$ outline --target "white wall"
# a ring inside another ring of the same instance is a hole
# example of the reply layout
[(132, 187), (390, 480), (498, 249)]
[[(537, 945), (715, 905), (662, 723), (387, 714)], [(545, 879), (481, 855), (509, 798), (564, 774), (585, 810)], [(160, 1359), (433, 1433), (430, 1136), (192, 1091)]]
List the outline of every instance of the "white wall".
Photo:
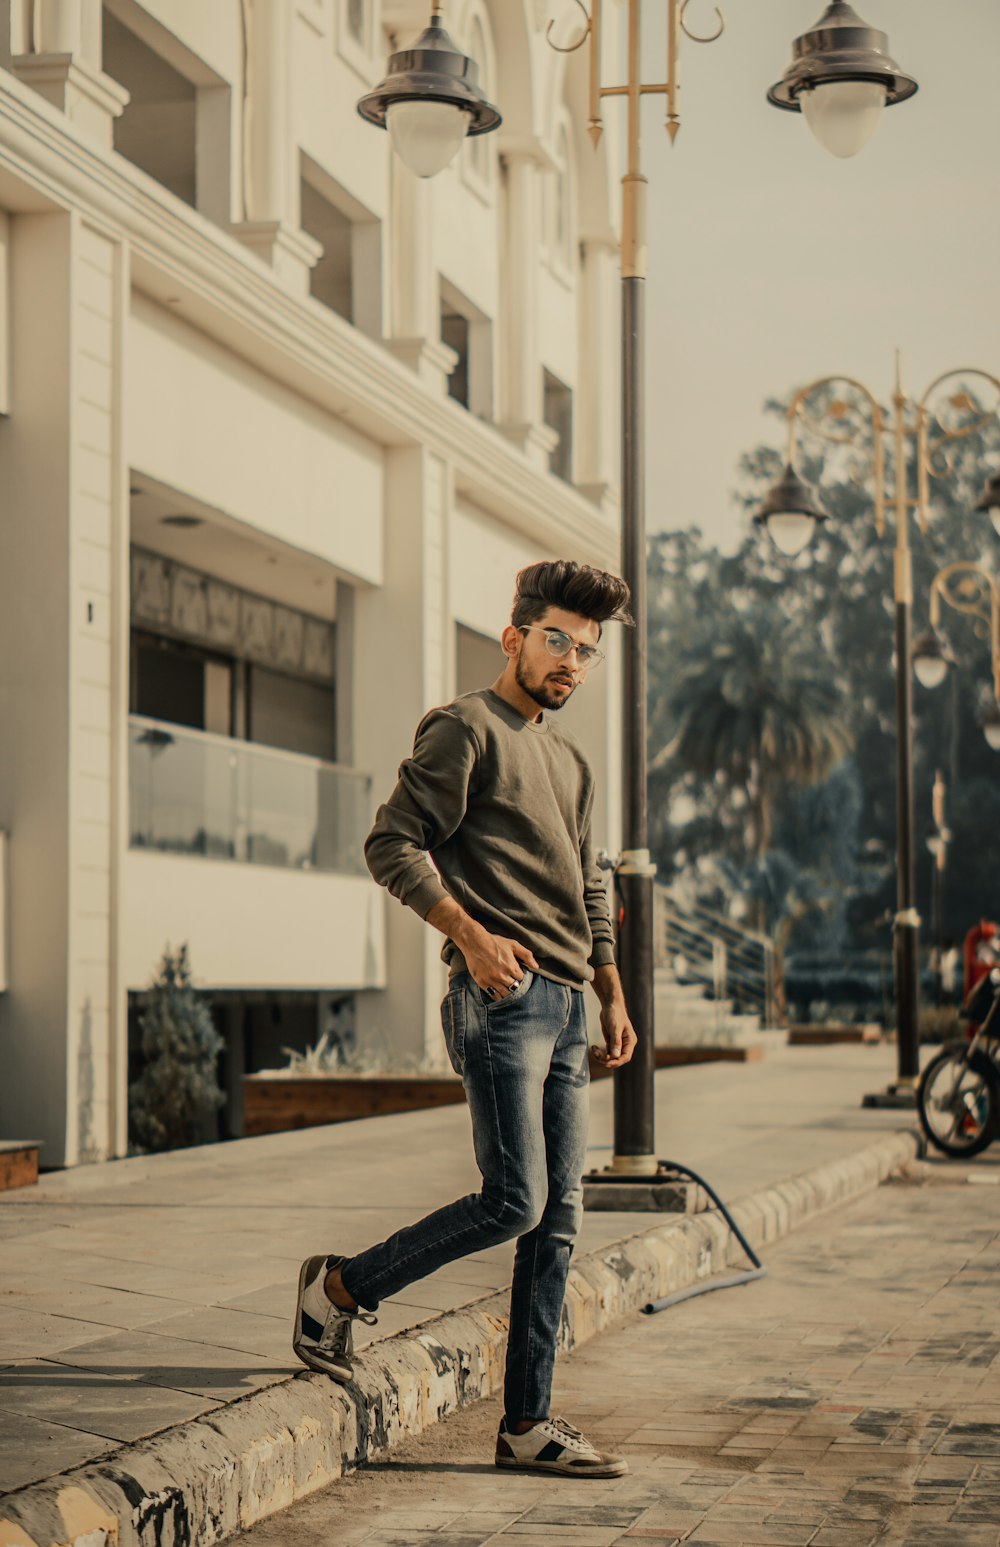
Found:
[(122, 965), (128, 989), (147, 987), (166, 947), (188, 943), (193, 976), (200, 986), (215, 988), (304, 989), (364, 989), (384, 986), (384, 895), (366, 879), (315, 873), (309, 874), (134, 850), (128, 851), (124, 869), (125, 910)]
[(268, 534), (326, 560), (345, 573), (377, 585), (382, 577), (383, 458), (380, 448), (137, 293), (133, 299), (127, 338), (128, 389), (125, 402), (125, 449), (129, 465)]

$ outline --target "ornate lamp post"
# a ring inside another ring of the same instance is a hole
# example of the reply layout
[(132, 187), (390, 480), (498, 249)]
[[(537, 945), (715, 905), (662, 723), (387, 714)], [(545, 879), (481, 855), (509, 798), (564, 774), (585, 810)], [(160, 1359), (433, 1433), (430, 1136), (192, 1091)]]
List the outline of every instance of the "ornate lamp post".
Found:
[[(624, 771), (623, 852), (617, 864), (625, 915), (619, 942), (620, 965), (627, 1003), (639, 1031), (639, 1047), (630, 1064), (615, 1073), (615, 1138), (612, 1170), (620, 1177), (653, 1178), (657, 1169), (654, 1144), (653, 889), (655, 870), (649, 857), (647, 791), (647, 648), (645, 490), (644, 295), (647, 270), (647, 180), (641, 168), (641, 105), (648, 94), (665, 97), (667, 130), (672, 142), (679, 132), (678, 61), (682, 38), (705, 44), (720, 37), (725, 23), (718, 9), (716, 30), (703, 35), (692, 30), (685, 19), (691, 0), (661, 0), (667, 15), (666, 80), (646, 84), (642, 78), (641, 19), (643, 0), (627, 0), (627, 80), (606, 85), (602, 78), (603, 0), (571, 0), (580, 12), (580, 34), (564, 47), (554, 43), (551, 21), (546, 36), (559, 53), (575, 53), (589, 43), (589, 133), (596, 148), (603, 134), (603, 100), (621, 97), (627, 104), (627, 165), (622, 181), (622, 572), (631, 589), (636, 628), (627, 636), (624, 669)], [(888, 59), (886, 35), (866, 26), (842, 0), (832, 0), (816, 29), (796, 41), (796, 61), (768, 97), (777, 106), (796, 112), (815, 99), (819, 110), (810, 118), (821, 141), (837, 154), (853, 154), (867, 140), (881, 104), (904, 100), (918, 88)], [(471, 104), (458, 82), (475, 95), (479, 88), (474, 64), (463, 56), (441, 27), (442, 0), (434, 0), (430, 25), (412, 49), (392, 55), (385, 80), (357, 104), (363, 118), (394, 133), (395, 147), (419, 175), (433, 175), (455, 155), (466, 133), (484, 133), (500, 124), (498, 110), (479, 100)], [(835, 121), (836, 132), (815, 127)]]
[[(939, 376), (916, 402), (902, 391), (898, 351), (895, 388), (889, 417), (869, 389), (853, 378), (827, 377), (798, 391), (788, 409), (789, 435), (786, 471), (754, 516), (785, 554), (804, 550), (823, 515), (813, 494), (794, 474), (797, 434), (800, 423), (813, 435), (840, 449), (854, 448), (854, 475), (872, 475), (875, 493), (874, 512), (877, 536), (884, 536), (887, 502), (895, 506), (895, 595), (897, 787), (897, 907), (894, 941), (897, 1024), (897, 1081), (884, 1092), (865, 1096), (864, 1106), (912, 1106), (919, 1067), (919, 913), (916, 907), (912, 725), (911, 624), (913, 593), (910, 517), (915, 512), (922, 531), (927, 523), (931, 477), (944, 477), (952, 470), (946, 448), (990, 422), (1000, 406), (1000, 378), (978, 369), (954, 369)], [(947, 668), (946, 647), (921, 635), (921, 659), (927, 661), (926, 671), (941, 680)], [(998, 400), (988, 412), (982, 411), (963, 384), (971, 378), (988, 384)], [(885, 487), (886, 439), (892, 441), (894, 487), (890, 502)], [(807, 492), (790, 500), (783, 491), (796, 485)], [(915, 465), (916, 491), (911, 495), (911, 461)], [(932, 626), (936, 616), (932, 596)]]

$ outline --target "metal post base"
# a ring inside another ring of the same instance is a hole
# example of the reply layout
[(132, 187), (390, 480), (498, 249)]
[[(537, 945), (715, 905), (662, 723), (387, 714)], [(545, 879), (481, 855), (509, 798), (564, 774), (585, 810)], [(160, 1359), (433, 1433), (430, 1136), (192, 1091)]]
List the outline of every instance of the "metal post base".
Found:
[(867, 1108), (916, 1110), (916, 1094), (915, 1085), (910, 1082), (890, 1084), (884, 1091), (865, 1094), (862, 1099), (862, 1108)]
[(608, 1169), (589, 1173), (583, 1176), (584, 1211), (696, 1213), (706, 1205), (698, 1185), (680, 1176), (674, 1168), (660, 1164), (644, 1176)]

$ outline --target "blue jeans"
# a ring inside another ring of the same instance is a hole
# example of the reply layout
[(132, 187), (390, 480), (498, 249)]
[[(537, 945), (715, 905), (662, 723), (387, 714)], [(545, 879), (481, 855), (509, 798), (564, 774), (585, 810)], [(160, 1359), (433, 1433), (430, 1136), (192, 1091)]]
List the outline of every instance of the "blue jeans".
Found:
[(375, 1310), (381, 1300), (452, 1261), (516, 1237), (503, 1402), (508, 1423), (548, 1417), (557, 1339), (570, 1261), (582, 1216), (582, 1183), (589, 1115), (588, 1039), (582, 993), (526, 971), (517, 991), (506, 999), (491, 1004), (467, 972), (456, 975), (441, 1008), (448, 1054), (464, 1085), (471, 1116), (476, 1157), (483, 1180), (482, 1189), (441, 1208), (342, 1264), (342, 1280), (349, 1293), (364, 1309)]

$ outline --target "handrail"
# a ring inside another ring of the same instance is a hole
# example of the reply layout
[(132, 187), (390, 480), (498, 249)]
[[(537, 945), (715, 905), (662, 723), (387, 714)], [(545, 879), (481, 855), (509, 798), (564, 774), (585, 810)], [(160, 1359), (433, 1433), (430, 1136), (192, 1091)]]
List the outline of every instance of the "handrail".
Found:
[(671, 936), (676, 940), (695, 980), (700, 982), (719, 1006), (728, 996), (755, 1006), (765, 1027), (774, 1024), (776, 1004), (774, 954), (773, 943), (764, 935), (725, 918), (698, 904), (689, 906), (678, 902), (665, 888), (657, 887), (655, 892), (656, 918), (656, 958), (658, 965), (669, 965)]

